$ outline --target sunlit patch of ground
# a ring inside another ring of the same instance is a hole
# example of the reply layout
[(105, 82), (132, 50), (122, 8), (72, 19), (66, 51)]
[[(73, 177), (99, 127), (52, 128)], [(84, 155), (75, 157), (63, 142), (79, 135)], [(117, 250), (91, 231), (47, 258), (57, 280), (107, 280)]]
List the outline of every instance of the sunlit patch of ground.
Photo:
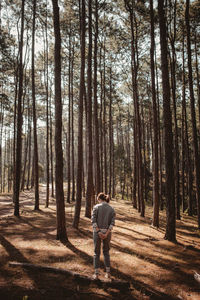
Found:
[[(113, 289), (101, 289), (94, 285), (86, 286), (79, 286), (71, 280), (62, 275), (58, 275), (47, 273), (26, 271), (19, 267), (15, 268), (9, 266), (8, 261), (26, 262), (70, 270), (88, 276), (93, 275), (93, 247), (91, 221), (84, 217), (84, 208), (82, 209), (79, 230), (75, 230), (71, 225), (73, 220), (74, 204), (66, 204), (66, 212), (67, 232), (70, 244), (66, 245), (56, 240), (56, 214), (55, 199), (50, 200), (49, 208), (45, 208), (45, 189), (41, 188), (39, 212), (34, 211), (33, 192), (27, 191), (22, 194), (22, 200), (20, 204), (21, 218), (13, 217), (13, 207), (11, 199), (7, 194), (4, 201), (4, 196), (0, 196), (0, 213), (2, 217), (0, 221), (0, 294), (5, 297), (1, 299), (23, 299), (15, 297), (26, 294), (32, 299), (67, 299), (68, 295), (72, 299), (117, 299), (130, 299), (182, 299), (193, 300), (200, 299), (200, 286), (193, 278), (193, 269), (200, 273), (200, 251), (199, 234), (197, 230), (197, 222), (195, 218), (184, 215), (181, 220), (177, 222), (177, 244), (164, 240), (165, 226), (165, 212), (160, 213), (161, 225), (159, 229), (151, 227), (152, 208), (147, 206), (145, 218), (140, 217), (139, 213), (132, 207), (131, 203), (120, 200), (114, 200), (110, 203), (116, 210), (116, 223), (112, 235), (111, 251), (112, 275), (114, 279), (122, 279), (130, 282), (131, 288), (128, 294), (120, 293)], [(101, 279), (104, 278), (103, 258), (101, 256)], [(11, 298), (5, 298), (9, 294)]]

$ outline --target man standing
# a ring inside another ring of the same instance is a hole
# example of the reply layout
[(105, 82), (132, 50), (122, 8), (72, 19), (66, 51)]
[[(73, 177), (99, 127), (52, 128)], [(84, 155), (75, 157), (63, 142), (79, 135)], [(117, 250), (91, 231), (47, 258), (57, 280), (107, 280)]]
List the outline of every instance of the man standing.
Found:
[(110, 248), (111, 234), (112, 229), (115, 223), (115, 212), (113, 208), (109, 205), (109, 196), (103, 193), (99, 193), (97, 197), (99, 204), (95, 205), (93, 209), (91, 222), (92, 221), (93, 230), (94, 252), (94, 264), (95, 272), (93, 277), (94, 279), (98, 279), (99, 273), (99, 267), (101, 248), (101, 240), (103, 243), (103, 248), (104, 262), (106, 269), (106, 274), (105, 276), (108, 280), (110, 277), (110, 256), (109, 252)]

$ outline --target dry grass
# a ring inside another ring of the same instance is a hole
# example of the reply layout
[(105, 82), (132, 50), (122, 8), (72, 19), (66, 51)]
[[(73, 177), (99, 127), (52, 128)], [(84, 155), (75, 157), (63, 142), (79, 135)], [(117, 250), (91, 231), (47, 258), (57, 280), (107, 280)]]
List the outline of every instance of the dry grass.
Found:
[[(147, 207), (145, 218), (141, 218), (137, 211), (133, 209), (131, 203), (120, 200), (114, 200), (110, 203), (116, 210), (117, 219), (112, 238), (111, 250), (112, 278), (125, 280), (131, 282), (131, 289), (120, 293), (114, 289), (101, 289), (93, 284), (89, 286), (77, 284), (73, 279), (62, 275), (40, 272), (26, 271), (19, 267), (15, 268), (9, 267), (8, 261), (26, 262), (71, 270), (90, 277), (93, 272), (93, 251), (92, 230), (90, 220), (84, 217), (84, 208), (82, 212), (79, 230), (75, 230), (71, 227), (74, 209), (73, 204), (66, 205), (67, 232), (69, 240), (67, 245), (63, 244), (55, 239), (56, 233), (56, 213), (55, 200), (51, 198), (49, 208), (44, 208), (45, 190), (41, 186), (40, 193), (41, 210), (37, 212), (33, 211), (33, 193), (27, 191), (21, 194), (20, 208), (22, 213), (20, 218), (14, 218), (12, 205), (9, 195), (0, 196), (0, 213), (2, 217), (0, 223), (0, 299), (53, 299), (159, 299), (174, 299), (195, 300), (200, 299), (200, 287), (193, 277), (193, 270), (200, 272), (200, 262), (199, 258), (200, 252), (199, 234), (196, 228), (196, 221), (194, 217), (183, 216), (181, 221), (177, 221), (177, 244), (164, 240), (165, 214), (160, 213), (160, 229), (151, 228), (152, 208)], [(104, 268), (102, 260), (101, 278), (104, 278)]]

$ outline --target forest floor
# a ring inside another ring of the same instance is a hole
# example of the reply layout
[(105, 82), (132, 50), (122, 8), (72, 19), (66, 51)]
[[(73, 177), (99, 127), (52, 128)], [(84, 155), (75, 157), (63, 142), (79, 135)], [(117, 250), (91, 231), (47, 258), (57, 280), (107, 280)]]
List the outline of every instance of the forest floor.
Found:
[[(97, 286), (93, 280), (90, 284), (79, 283), (72, 277), (62, 274), (57, 274), (40, 270), (33, 270), (10, 266), (9, 262), (21, 262), (59, 268), (72, 271), (84, 276), (92, 277), (93, 271), (93, 252), (92, 229), (90, 220), (84, 217), (84, 206), (82, 210), (79, 231), (71, 227), (74, 209), (74, 204), (66, 204), (66, 213), (67, 231), (69, 242), (65, 244), (56, 239), (56, 212), (55, 199), (50, 199), (49, 208), (45, 208), (45, 187), (40, 186), (40, 211), (34, 211), (34, 196), (33, 191), (25, 191), (20, 194), (20, 218), (13, 217), (13, 206), (10, 195), (0, 195), (0, 300), (7, 300), (36, 300), (53, 299), (58, 300), (71, 299), (174, 299), (195, 300), (200, 299), (200, 284), (194, 280), (194, 269), (200, 274), (200, 235), (197, 229), (197, 218), (183, 215), (181, 220), (177, 222), (177, 244), (164, 240), (165, 226), (165, 212), (160, 212), (160, 229), (151, 227), (152, 207), (146, 207), (145, 218), (140, 217), (139, 213), (133, 208), (130, 202), (119, 199), (113, 199), (110, 204), (116, 209), (116, 225), (113, 230), (111, 248), (112, 279), (128, 281), (131, 289), (120, 290), (116, 287)], [(101, 279), (104, 283), (104, 274), (103, 260), (101, 255)]]

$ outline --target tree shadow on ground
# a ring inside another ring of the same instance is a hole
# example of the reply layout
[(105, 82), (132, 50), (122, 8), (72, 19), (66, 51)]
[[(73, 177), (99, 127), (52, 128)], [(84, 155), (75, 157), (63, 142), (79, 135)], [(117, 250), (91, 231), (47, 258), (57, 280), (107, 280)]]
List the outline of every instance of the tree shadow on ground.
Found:
[[(162, 258), (162, 261), (158, 255), (153, 255), (149, 256), (147, 253), (143, 254), (142, 252), (134, 251), (134, 246), (131, 250), (129, 247), (122, 247), (112, 241), (111, 243), (111, 247), (119, 252), (131, 255), (132, 257), (136, 257), (159, 267), (160, 268), (173, 272), (174, 281), (181, 284), (184, 281), (188, 288), (194, 287), (195, 291), (200, 292), (200, 288), (195, 285), (194, 279), (191, 270), (196, 268), (200, 265), (195, 261), (186, 261), (194, 257), (192, 248), (188, 249), (190, 251), (182, 251), (182, 252), (174, 247), (172, 248), (169, 246), (162, 244), (157, 244), (156, 240), (148, 239), (142, 242), (147, 244), (147, 246), (151, 245), (156, 247), (157, 249), (161, 249), (167, 252), (171, 257), (181, 259), (184, 263), (184, 267), (179, 262), (178, 264), (172, 260)], [(79, 230), (82, 235), (92, 237), (92, 233), (82, 228)], [(186, 268), (188, 272), (182, 271), (182, 267)], [(173, 244), (179, 246), (184, 246), (180, 243)], [(193, 251), (198, 252), (198, 248)], [(137, 243), (137, 240), (134, 241)]]
[[(117, 269), (112, 267), (112, 273), (116, 278), (120, 278), (127, 281), (131, 283), (134, 289), (135, 289), (141, 293), (141, 292), (150, 297), (150, 299), (156, 299), (154, 300), (163, 299), (174, 300), (178, 298), (176, 298), (164, 293), (160, 292), (144, 283), (134, 279), (133, 277), (122, 272)], [(92, 264), (93, 262), (93, 257), (92, 257), (83, 251), (82, 251), (74, 246), (70, 241), (63, 241), (62, 243), (69, 249), (85, 260), (87, 263)], [(103, 268), (104, 266), (102, 262), (101, 261), (100, 267)], [(129, 293), (128, 290), (127, 293)]]

